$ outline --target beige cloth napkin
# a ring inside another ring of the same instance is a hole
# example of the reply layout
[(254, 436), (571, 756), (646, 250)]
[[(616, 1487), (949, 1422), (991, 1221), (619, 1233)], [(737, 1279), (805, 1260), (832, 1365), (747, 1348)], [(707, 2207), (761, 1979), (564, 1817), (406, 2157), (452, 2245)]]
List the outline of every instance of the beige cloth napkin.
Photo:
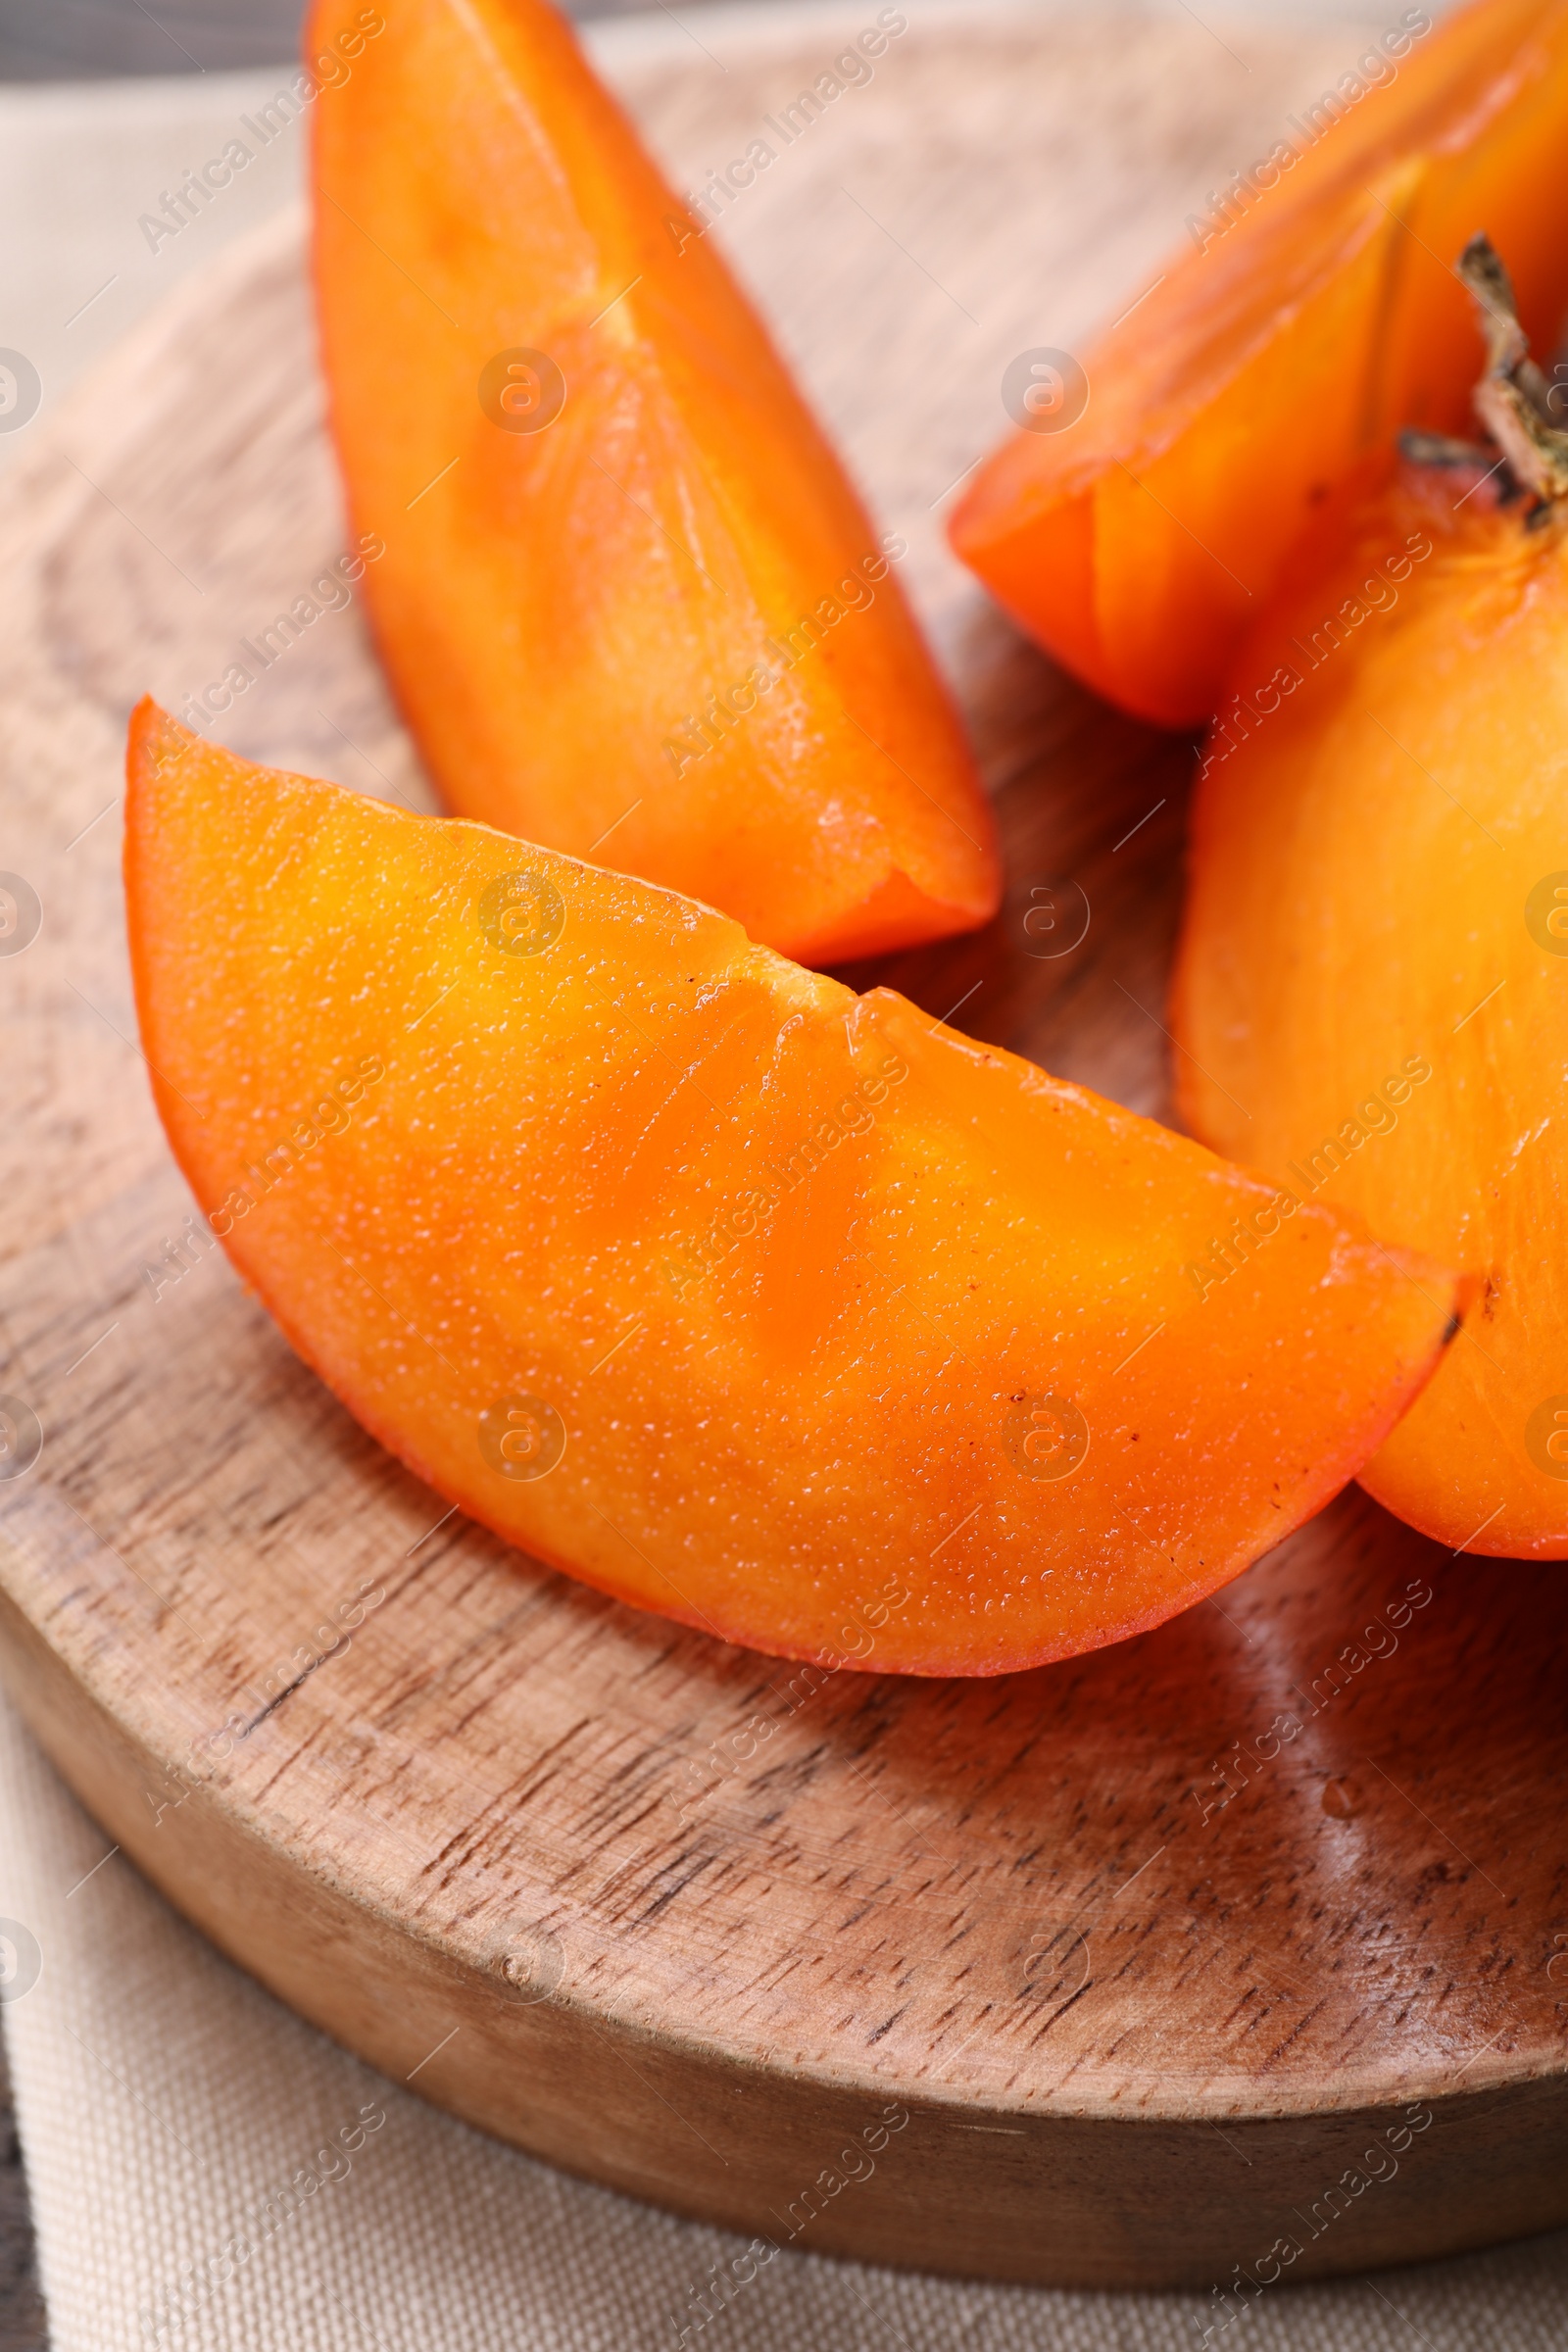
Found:
[[(426, 2107), (304, 2026), (171, 1912), (63, 1788), (8, 1706), (0, 1704), (0, 1990), (55, 2352), (674, 2352), (713, 2265), (744, 2255), (746, 2240), (671, 2218), (516, 2154)], [(1098, 2295), (961, 2284), (779, 2251), (708, 2326), (691, 2326), (690, 2352), (1198, 2352), (1209, 2316), (1200, 2295)], [(1241, 2352), (1559, 2352), (1568, 2338), (1568, 2232), (1491, 2254), (1327, 2286), (1274, 2290), (1211, 2344)]]

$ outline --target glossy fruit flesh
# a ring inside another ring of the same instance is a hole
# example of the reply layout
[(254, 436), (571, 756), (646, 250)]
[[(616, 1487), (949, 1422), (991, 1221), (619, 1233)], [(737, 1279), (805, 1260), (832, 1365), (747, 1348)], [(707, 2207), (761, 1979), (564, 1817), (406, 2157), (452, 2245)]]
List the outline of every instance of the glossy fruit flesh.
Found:
[(1488, 228), (1514, 272), (1523, 318), (1539, 349), (1552, 350), (1568, 310), (1568, 245), (1557, 227), (1568, 189), (1568, 8), (1559, 0), (1479, 0), (1394, 60), (1374, 44), (1387, 78), (1360, 98), (1337, 83), (1342, 119), (1315, 137), (1310, 112), (1284, 124), (1260, 185), (1237, 197), (1231, 226), (1219, 211), (1202, 217), (1152, 291), (1083, 355), (1091, 389), (1087, 413), (1065, 431), (1019, 431), (979, 473), (953, 516), (954, 545), (1021, 624), (1102, 694), (1161, 725), (1196, 726), (1213, 714), (1240, 639), (1259, 618), (1287, 554), (1321, 501), (1371, 455), (1389, 464), (1400, 428), (1465, 431), (1482, 350), (1467, 296), (1448, 264), (1477, 229)]
[[(1000, 892), (992, 820), (952, 708), (912, 621), (888, 554), (711, 242), (661, 179), (548, 0), (404, 0), (315, 110), (316, 276), (332, 423), (355, 522), (387, 543), (365, 584), (383, 662), (432, 775), (454, 810), (581, 856), (603, 849), (616, 865), (718, 906), (778, 949), (820, 963), (961, 930), (988, 919)], [(369, 10), (319, 0), (313, 45), (326, 52)]]
[[(1227, 742), (1216, 738), (1194, 816), (1191, 894), (1174, 999), (1186, 1121), (1218, 1150), (1242, 1151), (1303, 1194), (1366, 1217), (1377, 1231), (1473, 1272), (1485, 1298), (1429, 1389), (1361, 1476), (1387, 1505), (1450, 1547), (1505, 1555), (1568, 1555), (1568, 1257), (1561, 1245), (1568, 1135), (1568, 524), (1518, 500), (1499, 511), (1487, 458), (1468, 468), (1413, 471), (1350, 521), (1348, 553), (1312, 562), (1242, 657)], [(1259, 713), (1252, 686), (1266, 678), (1275, 708)]]
[[(763, 1649), (925, 1673), (998, 1673), (1099, 1644), (1155, 1623), (1234, 1575), (1349, 1478), (1431, 1370), (1450, 1314), (1452, 1283), (1311, 1208), (1281, 1216), (1272, 1190), (1163, 1129), (949, 1031), (886, 990), (861, 999), (749, 943), (737, 925), (697, 905), (459, 821), (412, 818), (325, 784), (250, 768), (143, 706), (132, 727), (126, 877), (140, 1023), (162, 1115), (202, 1208), (298, 1349), (379, 1440), (473, 1518), (609, 1592)], [(1237, 1271), (1201, 1300), (1190, 1264), (1228, 1235)]]

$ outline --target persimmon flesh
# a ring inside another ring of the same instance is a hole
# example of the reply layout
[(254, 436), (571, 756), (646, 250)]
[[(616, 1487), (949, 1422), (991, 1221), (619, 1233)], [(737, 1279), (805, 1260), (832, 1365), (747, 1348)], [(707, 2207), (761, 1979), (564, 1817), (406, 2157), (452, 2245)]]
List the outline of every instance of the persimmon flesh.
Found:
[(1240, 640), (1261, 615), (1286, 556), (1321, 502), (1408, 426), (1448, 433), (1465, 427), (1482, 344), (1447, 258), (1484, 224), (1510, 261), (1525, 325), (1540, 349), (1552, 349), (1568, 307), (1568, 245), (1558, 226), (1568, 188), (1568, 7), (1563, 0), (1476, 0), (1421, 38), (1407, 10), (1390, 55), (1383, 45), (1288, 124), (1252, 177), (1229, 190), (1229, 208), (1200, 216), (1149, 293), (1083, 354), (1089, 407), (1066, 430), (1019, 430), (973, 478), (951, 521), (954, 546), (1024, 628), (1104, 696), (1159, 725), (1197, 726), (1211, 715)]
[[(1568, 511), (1512, 493), (1500, 504), (1493, 451), (1467, 465), (1412, 466), (1299, 559), (1286, 593), (1240, 658), (1225, 729), (1211, 744), (1194, 814), (1191, 889), (1173, 1000), (1186, 1121), (1217, 1150), (1240, 1151), (1298, 1190), (1475, 1275), (1485, 1296), (1428, 1390), (1360, 1475), (1388, 1507), (1451, 1548), (1508, 1556), (1568, 1557), (1568, 1259), (1561, 1243), (1568, 1148)], [(1250, 690), (1265, 677), (1283, 689), (1262, 713)]]
[[(1449, 1323), (1454, 1283), (1315, 1207), (1282, 1217), (1275, 1190), (1160, 1127), (949, 1030), (885, 989), (861, 998), (751, 943), (736, 923), (695, 903), (459, 820), (411, 817), (328, 784), (253, 768), (143, 705), (131, 727), (125, 872), (138, 1010), (152, 1083), (175, 1154), (229, 1253), (301, 1353), (377, 1438), (455, 1504), (533, 1554), (625, 1599), (760, 1649), (926, 1674), (1001, 1672), (1091, 1647), (1153, 1625), (1232, 1577), (1351, 1477), (1430, 1373)], [(1201, 1302), (1186, 1268), (1216, 1236), (1242, 1234), (1234, 1278)]]
[(314, 109), (315, 273), (332, 426), (354, 520), (386, 542), (364, 586), (382, 662), (431, 775), (453, 810), (580, 856), (603, 847), (618, 867), (706, 900), (783, 952), (821, 963), (968, 929), (991, 915), (1001, 891), (993, 822), (949, 697), (920, 639), (892, 563), (903, 543), (879, 536), (710, 238), (664, 183), (549, 0), (401, 0), (369, 38), (355, 0), (317, 0), (313, 46), (357, 42), (352, 73)]

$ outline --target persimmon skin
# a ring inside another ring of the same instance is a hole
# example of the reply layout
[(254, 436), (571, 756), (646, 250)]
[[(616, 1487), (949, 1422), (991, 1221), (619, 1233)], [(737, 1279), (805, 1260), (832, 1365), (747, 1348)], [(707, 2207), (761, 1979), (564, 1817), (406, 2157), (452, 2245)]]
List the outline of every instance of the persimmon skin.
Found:
[[(886, 990), (864, 998), (777, 957), (705, 906), (458, 820), (413, 818), (329, 785), (251, 767), (143, 705), (131, 723), (125, 866), (133, 974), (150, 1077), (176, 1156), (228, 1253), (306, 1359), (380, 1442), (459, 1507), (539, 1557), (621, 1598), (765, 1651), (917, 1674), (996, 1674), (1093, 1647), (1155, 1624), (1236, 1574), (1350, 1478), (1433, 1369), (1455, 1295), (1451, 1279), (1314, 1208), (1282, 1219), (1270, 1187), (1163, 1129), (945, 1028)], [(1185, 1267), (1239, 1216), (1258, 1222), (1231, 1279), (1202, 1300)], [(512, 1476), (493, 1459), (497, 1430), (530, 1461), (564, 1440), (546, 1476)], [(524, 954), (498, 945), (499, 898), (521, 886)]]
[(952, 543), (1022, 627), (1103, 696), (1158, 725), (1196, 727), (1210, 718), (1242, 637), (1256, 624), (1291, 548), (1322, 500), (1406, 426), (1461, 433), (1483, 356), (1468, 298), (1448, 263), (1482, 226), (1510, 263), (1527, 330), (1540, 350), (1553, 349), (1568, 302), (1568, 248), (1556, 230), (1568, 182), (1568, 7), (1560, 0), (1477, 0), (1432, 31), (1312, 146), (1286, 124), (1272, 155), (1298, 150), (1231, 225), (1173, 253), (1152, 291), (1081, 355), (1092, 392), (1085, 416), (1060, 433), (1019, 431), (980, 469), (951, 517)]
[[(579, 856), (605, 842), (617, 866), (718, 906), (781, 952), (820, 964), (969, 929), (994, 913), (1001, 888), (993, 819), (958, 724), (880, 539), (714, 244), (662, 180), (549, 0), (402, 0), (314, 110), (315, 279), (332, 426), (354, 520), (387, 544), (365, 583), (368, 613), (388, 676), (430, 772), (451, 809)], [(354, 0), (317, 0), (312, 48), (324, 50), (365, 15)], [(495, 373), (520, 352), (514, 382)]]
[(1324, 1176), (1313, 1197), (1365, 1217), (1378, 1232), (1467, 1270), (1484, 1298), (1427, 1392), (1359, 1476), (1379, 1501), (1449, 1547), (1501, 1556), (1568, 1557), (1568, 1473), (1532, 1418), (1568, 1387), (1568, 1254), (1560, 1246), (1568, 1172), (1568, 807), (1562, 773), (1568, 731), (1568, 524), (1560, 513), (1526, 521), (1526, 500), (1499, 508), (1483, 459), (1470, 468), (1409, 469), (1300, 557), (1279, 605), (1238, 660), (1239, 693), (1285, 666), (1300, 677), (1272, 712), (1213, 743), (1193, 814), (1190, 893), (1172, 996), (1183, 1115), (1193, 1132), (1296, 1183)]

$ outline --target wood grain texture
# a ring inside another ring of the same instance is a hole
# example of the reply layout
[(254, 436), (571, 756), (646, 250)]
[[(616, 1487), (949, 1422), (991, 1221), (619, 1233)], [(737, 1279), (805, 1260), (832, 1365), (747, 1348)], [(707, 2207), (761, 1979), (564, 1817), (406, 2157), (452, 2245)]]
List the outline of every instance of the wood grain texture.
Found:
[[(1224, 2281), (1290, 2238), (1292, 2278), (1486, 2243), (1568, 2219), (1568, 1738), (1560, 1667), (1568, 1597), (1559, 1570), (1446, 1557), (1354, 1493), (1211, 1602), (1152, 1635), (1073, 1664), (981, 1685), (794, 1670), (632, 1612), (537, 1567), (455, 1515), (373, 1446), (294, 1357), (214, 1250), (148, 1283), (190, 1206), (155, 1120), (134, 1040), (118, 889), (118, 767), (125, 710), (145, 687), (177, 705), (308, 585), (343, 542), (292, 218), (190, 283), (16, 469), (6, 489), (0, 863), (37, 891), (43, 929), (0, 967), (8, 1092), (0, 1218), (0, 1388), (38, 1416), (42, 1458), (0, 1488), (0, 1658), (27, 1719), (111, 1838), (234, 1958), (310, 2018), (444, 2107), (583, 2175), (786, 2243), (994, 2278), (1123, 2285)], [(1195, 20), (1006, 11), (932, 20), (732, 226), (736, 251), (888, 522), (909, 536), (914, 588), (958, 681), (1003, 816), (1009, 902), (986, 933), (876, 967), (927, 1007), (1146, 1110), (1166, 1102), (1160, 1002), (1176, 910), (1189, 749), (1107, 713), (1012, 638), (940, 554), (934, 501), (994, 433), (1001, 364), (1027, 344), (1070, 343), (1112, 286), (1137, 291), (1200, 186), (1343, 59), (1347, 29), (1291, 41), (1252, 23), (1232, 72)], [(429, 805), (353, 609), (321, 615), (222, 723), (237, 749)], [(819, 21), (730, 45), (725, 77), (645, 39), (620, 53), (630, 95), (684, 176), (738, 150), (743, 130), (833, 53)], [(1048, 959), (1030, 908), (1080, 905), (1090, 913), (1080, 944)], [(873, 2171), (840, 2158), (893, 2110)]]

